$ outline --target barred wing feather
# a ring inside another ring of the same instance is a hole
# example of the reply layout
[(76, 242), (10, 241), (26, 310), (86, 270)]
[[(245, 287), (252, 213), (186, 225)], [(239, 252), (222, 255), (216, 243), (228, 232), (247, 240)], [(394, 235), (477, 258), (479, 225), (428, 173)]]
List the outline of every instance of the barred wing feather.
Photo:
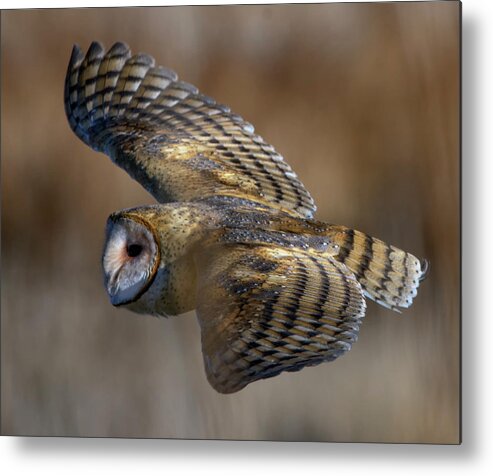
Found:
[(237, 246), (221, 247), (215, 252), (209, 249), (203, 254), (199, 267), (199, 285), (197, 312), (202, 331), (202, 342), (205, 368), (210, 383), (218, 391), (224, 393), (236, 392), (253, 381), (272, 377), (284, 371), (295, 371), (335, 359), (349, 350), (357, 338), (360, 323), (366, 308), (362, 289), (352, 273), (342, 264), (325, 255), (273, 246)]
[(311, 217), (316, 209), (311, 197), (290, 167), (276, 151), (259, 136), (255, 134), (253, 126), (224, 106), (198, 92), (194, 86), (179, 80), (173, 71), (156, 65), (153, 58), (144, 54), (133, 55), (124, 43), (116, 43), (107, 53), (99, 43), (94, 42), (85, 56), (78, 46), (74, 47), (68, 68), (65, 87), (65, 109), (71, 127), (78, 137), (94, 149), (109, 155), (116, 164), (123, 168), (138, 181), (160, 202), (192, 200), (221, 195), (245, 197), (278, 208), (284, 209), (296, 216)]

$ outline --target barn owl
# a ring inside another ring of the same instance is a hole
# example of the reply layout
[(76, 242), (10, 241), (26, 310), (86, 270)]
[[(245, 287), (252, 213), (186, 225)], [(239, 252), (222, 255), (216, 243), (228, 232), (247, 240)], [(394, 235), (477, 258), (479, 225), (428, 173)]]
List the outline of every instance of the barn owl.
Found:
[(333, 360), (347, 352), (355, 341), (366, 309), (366, 297), (396, 311), (410, 306), (426, 270), (426, 261), (361, 232), (342, 226), (323, 223), (312, 218), (316, 208), (309, 193), (283, 158), (255, 132), (252, 126), (225, 106), (204, 95), (167, 68), (156, 66), (153, 58), (145, 54), (132, 55), (125, 43), (115, 43), (107, 52), (95, 41), (85, 55), (76, 45), (70, 58), (65, 85), (65, 110), (71, 128), (79, 138), (96, 151), (103, 152), (155, 197), (159, 204), (119, 211), (108, 218), (102, 263), (105, 286), (112, 304), (140, 313), (162, 316), (177, 315), (195, 309), (200, 323), (204, 364), (209, 383), (220, 393), (234, 393), (257, 380)]

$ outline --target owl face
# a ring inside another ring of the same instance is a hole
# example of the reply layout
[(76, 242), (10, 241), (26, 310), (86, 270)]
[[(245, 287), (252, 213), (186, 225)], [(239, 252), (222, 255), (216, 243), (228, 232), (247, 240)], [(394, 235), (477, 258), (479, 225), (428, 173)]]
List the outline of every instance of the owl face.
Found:
[(153, 282), (159, 266), (160, 258), (159, 246), (155, 236), (148, 224), (138, 219), (120, 215), (113, 215), (108, 219), (106, 231), (106, 238), (103, 255), (104, 282), (112, 304), (116, 306), (127, 305), (137, 300), (146, 292)]

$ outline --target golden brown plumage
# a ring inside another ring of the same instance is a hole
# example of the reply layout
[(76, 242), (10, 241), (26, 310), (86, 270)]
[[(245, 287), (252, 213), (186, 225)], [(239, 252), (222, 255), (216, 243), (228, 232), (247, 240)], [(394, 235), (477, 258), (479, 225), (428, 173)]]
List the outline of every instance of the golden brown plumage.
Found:
[(202, 332), (202, 344), (206, 373), (211, 384), (218, 392), (234, 393), (253, 381), (334, 359), (351, 348), (366, 310), (365, 296), (393, 310), (410, 306), (425, 272), (420, 261), (412, 255), (358, 231), (313, 220), (314, 202), (294, 173), (272, 147), (254, 133), (253, 127), (227, 108), (200, 94), (195, 87), (178, 80), (174, 72), (154, 65), (153, 58), (141, 54), (132, 56), (127, 46), (118, 42), (106, 54), (99, 43), (93, 43), (85, 56), (75, 46), (69, 64), (65, 89), (65, 107), (71, 128), (89, 146), (108, 155), (138, 181), (162, 204), (121, 211), (109, 217), (103, 263), (106, 287), (112, 303), (142, 313), (173, 316), (196, 308)]

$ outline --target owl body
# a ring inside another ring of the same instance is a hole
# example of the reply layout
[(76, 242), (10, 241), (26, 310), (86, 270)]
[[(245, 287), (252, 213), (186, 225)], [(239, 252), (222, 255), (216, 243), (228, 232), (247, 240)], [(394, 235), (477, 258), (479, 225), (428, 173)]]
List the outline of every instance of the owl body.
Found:
[[(120, 259), (103, 263), (107, 283), (112, 281), (112, 271), (120, 273), (123, 266), (147, 266), (151, 260), (137, 263), (127, 257), (130, 246), (145, 246), (148, 236), (156, 240), (157, 266), (152, 259), (154, 269), (149, 271), (149, 283), (138, 299), (117, 304), (138, 313), (160, 316), (174, 316), (196, 309), (197, 275), (197, 264), (204, 250), (237, 245), (252, 246), (288, 246), (314, 253), (333, 255), (338, 248), (329, 245), (329, 238), (323, 235), (323, 230), (317, 222), (300, 221), (292, 218), (289, 213), (278, 210), (273, 212), (260, 203), (229, 197), (225, 199), (220, 196), (208, 200), (141, 207), (122, 211), (111, 215), (108, 220), (107, 239), (104, 256), (118, 255)], [(115, 225), (125, 230), (123, 238), (114, 243)], [(134, 228), (145, 226), (149, 233), (140, 233), (137, 237)], [(304, 234), (292, 231), (300, 226), (304, 226)]]
[(93, 43), (85, 56), (76, 45), (70, 58), (65, 87), (65, 106), (69, 124), (78, 137), (94, 149), (105, 153), (153, 195), (159, 204), (125, 210), (110, 215), (107, 224), (103, 260), (105, 286), (112, 304), (139, 313), (161, 316), (177, 315), (195, 309), (201, 329), (204, 364), (209, 383), (220, 393), (233, 393), (258, 380), (334, 360), (348, 351), (356, 340), (368, 298), (396, 312), (411, 305), (426, 271), (427, 263), (392, 245), (348, 227), (319, 222), (313, 218), (316, 208), (312, 197), (280, 154), (254, 131), (254, 127), (223, 105), (199, 93), (196, 87), (179, 80), (175, 72), (155, 65), (153, 57), (142, 54), (132, 56), (128, 47), (119, 42), (106, 52), (99, 43)]

